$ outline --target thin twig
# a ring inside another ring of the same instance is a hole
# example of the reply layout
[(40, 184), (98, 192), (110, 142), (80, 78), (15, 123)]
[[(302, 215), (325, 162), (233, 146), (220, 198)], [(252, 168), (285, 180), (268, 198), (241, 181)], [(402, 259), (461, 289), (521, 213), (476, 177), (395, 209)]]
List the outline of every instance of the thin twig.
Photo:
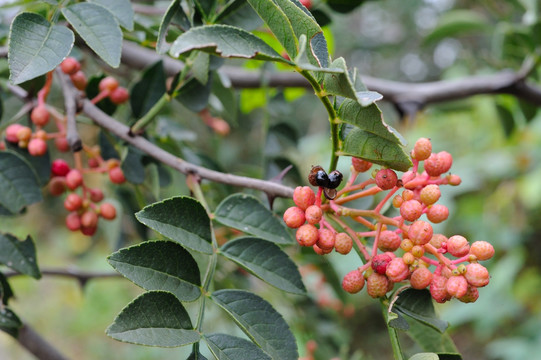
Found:
[(40, 360), (67, 360), (68, 358), (63, 355), (54, 347), (40, 335), (30, 326), (28, 324), (24, 324), (18, 331), (18, 336), (16, 339), (22, 347), (23, 347), (35, 356)]
[[(82, 143), (81, 139), (77, 130), (76, 119), (76, 98), (73, 96), (64, 96), (64, 102), (67, 128), (66, 129), (66, 138), (70, 147), (73, 152), (77, 152), (82, 150)], [(65, 94), (72, 94), (77, 91), (73, 84), (63, 72), (58, 67), (56, 73), (60, 81), (62, 89)]]

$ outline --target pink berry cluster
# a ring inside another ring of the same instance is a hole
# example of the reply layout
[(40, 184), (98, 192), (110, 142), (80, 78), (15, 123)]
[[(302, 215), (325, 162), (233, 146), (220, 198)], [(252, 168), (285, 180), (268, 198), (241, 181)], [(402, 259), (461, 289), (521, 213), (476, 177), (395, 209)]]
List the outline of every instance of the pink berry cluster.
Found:
[[(494, 254), (494, 247), (484, 240), (471, 243), (462, 235), (455, 235), (448, 238), (442, 234), (435, 234), (431, 224), (446, 221), (450, 212), (445, 205), (437, 203), (441, 196), (440, 187), (444, 185), (458, 185), (462, 182), (459, 176), (448, 173), (452, 165), (452, 156), (447, 152), (432, 152), (432, 145), (429, 139), (421, 138), (415, 144), (411, 154), (413, 167), (399, 178), (395, 171), (385, 168), (373, 171), (371, 179), (355, 184), (357, 176), (371, 168), (371, 163), (358, 158), (352, 158), (351, 175), (345, 186), (337, 192), (337, 197), (322, 204), (321, 197), (316, 196), (310, 187), (297, 187), (294, 192), (295, 206), (288, 209), (284, 214), (284, 221), (289, 227), (297, 229), (296, 238), (301, 246), (312, 246), (318, 255), (329, 253), (334, 247), (338, 252), (348, 254), (354, 243), (364, 258), (364, 264), (346, 274), (341, 285), (348, 293), (358, 293), (366, 286), (367, 293), (374, 298), (383, 297), (394, 288), (395, 283), (408, 283), (413, 289), (423, 289), (428, 287), (434, 300), (441, 303), (454, 297), (463, 302), (475, 302), (479, 296), (478, 288), (489, 284), (489, 271), (478, 262), (490, 259)], [(347, 202), (367, 196), (371, 196), (384, 191), (389, 191), (373, 210), (358, 209), (347, 207)], [(368, 231), (357, 231), (342, 220), (347, 217), (368, 228)], [(396, 216), (387, 216), (381, 212), (388, 200), (397, 211)], [(344, 230), (336, 230), (325, 217), (330, 218)]]

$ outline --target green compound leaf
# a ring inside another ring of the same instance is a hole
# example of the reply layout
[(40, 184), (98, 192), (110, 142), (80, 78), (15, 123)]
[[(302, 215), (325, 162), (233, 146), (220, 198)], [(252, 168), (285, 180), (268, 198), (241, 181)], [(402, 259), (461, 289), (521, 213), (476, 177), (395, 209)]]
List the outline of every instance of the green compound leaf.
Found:
[(70, 52), (74, 42), (74, 33), (65, 26), (53, 25), (40, 15), (33, 13), (21, 13), (15, 17), (11, 25), (9, 36), (9, 45), (8, 58), (10, 74), (10, 81), (15, 84), (19, 84), (37, 77), (46, 73), (57, 67)]
[(13, 311), (6, 307), (2, 307), (0, 310), (0, 328), (7, 328), (11, 329), (15, 328), (16, 329), (22, 327), (22, 323), (21, 321)]
[(172, 1), (163, 17), (159, 27), (158, 40), (156, 45), (156, 49), (159, 54), (165, 54), (169, 50), (170, 46), (166, 41), (168, 30), (171, 25), (176, 25), (184, 31), (188, 30), (191, 26), (189, 20), (182, 7), (179, 0)]
[(408, 289), (402, 292), (401, 292), (394, 306), (394, 309), (428, 326), (429, 326), (442, 333), (447, 329), (448, 323), (438, 318), (435, 312), (431, 295), (428, 290), (422, 290)]
[(279, 6), (273, 0), (247, 0), (269, 28), (286, 51), (290, 58), (294, 59), (297, 55), (298, 42), (289, 19)]
[(231, 315), (239, 327), (258, 345), (268, 354), (274, 359), (291, 360), (297, 360), (299, 356), (295, 339), (283, 317), (267, 302), (258, 296), (248, 291), (236, 290), (220, 290), (213, 293), (211, 299)]
[(349, 155), (362, 158), (368, 161), (395, 169), (401, 171), (407, 171), (412, 165), (411, 160), (402, 147), (399, 135), (395, 130), (384, 122), (380, 109), (374, 104), (364, 107), (355, 100), (345, 99), (338, 110), (339, 120), (352, 126), (347, 128), (347, 132), (342, 131), (341, 155)]
[(28, 275), (36, 279), (41, 278), (41, 274), (36, 261), (36, 250), (35, 245), (31, 237), (29, 236), (23, 241), (10, 234), (6, 234), (0, 233), (0, 263), (5, 265), (20, 273)]
[(106, 9), (102, 6), (90, 3), (77, 3), (62, 9), (62, 13), (68, 21), (82, 38), (106, 63), (115, 68), (119, 66), (120, 62), (122, 43), (122, 33), (119, 25), (113, 15)]
[(276, 245), (263, 239), (248, 237), (233, 240), (226, 243), (221, 249), (220, 254), (229, 259), (235, 262), (251, 273), (269, 284), (287, 292), (298, 294), (305, 294), (305, 289), (300, 274), (297, 267), (287, 254)]
[(139, 221), (163, 235), (179, 243), (183, 246), (196, 251), (206, 254), (212, 254), (210, 220), (203, 206), (195, 199), (181, 196), (167, 199), (147, 206), (134, 215)]
[(232, 26), (224, 25), (210, 25), (193, 28), (182, 34), (173, 43), (169, 52), (173, 57), (177, 57), (182, 54), (194, 50), (200, 50), (226, 58), (241, 58), (276, 61), (281, 62), (290, 63), (259, 38), (252, 34), (244, 30)]
[(116, 19), (120, 25), (129, 31), (133, 31), (134, 23), (134, 11), (131, 4), (130, 0), (116, 0), (112, 1), (108, 0), (88, 0), (88, 2), (97, 4), (102, 6), (108, 10)]
[(257, 199), (252, 196), (244, 194), (233, 194), (222, 201), (218, 206), (215, 212), (215, 219), (225, 225), (235, 228), (244, 232), (278, 244), (292, 244), (294, 241), (281, 221)]
[(141, 79), (133, 86), (130, 97), (130, 103), (133, 113), (136, 118), (139, 118), (146, 114), (160, 99), (166, 91), (166, 78), (162, 59), (149, 67), (144, 71)]
[(107, 260), (113, 268), (137, 285), (147, 290), (162, 290), (172, 292), (180, 301), (194, 301), (201, 295), (200, 286), (200, 275), (198, 266), (192, 255), (179, 244), (171, 241), (149, 241), (122, 249), (110, 255)]
[(0, 204), (12, 213), (18, 213), (24, 207), (42, 200), (42, 196), (37, 177), (35, 173), (26, 160), (14, 152), (7, 150), (0, 153)]
[(182, 304), (173, 294), (163, 291), (150, 291), (139, 296), (122, 310), (106, 331), (107, 335), (117, 340), (125, 342), (143, 345), (165, 347), (176, 347), (191, 344), (200, 340), (200, 336), (198, 332), (194, 330), (188, 314)]
[(247, 340), (226, 334), (212, 333), (204, 336), (210, 350), (217, 360), (237, 360), (241, 359), (260, 360), (271, 360), (271, 357), (264, 353), (261, 349), (251, 342)]

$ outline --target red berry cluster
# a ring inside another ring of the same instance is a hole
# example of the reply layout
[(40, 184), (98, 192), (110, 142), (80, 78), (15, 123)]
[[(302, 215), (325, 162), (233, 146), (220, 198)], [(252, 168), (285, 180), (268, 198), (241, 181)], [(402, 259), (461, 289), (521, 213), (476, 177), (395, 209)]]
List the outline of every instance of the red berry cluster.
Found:
[[(347, 292), (356, 293), (362, 290), (366, 284), (368, 294), (375, 298), (384, 296), (399, 282), (408, 282), (415, 290), (429, 287), (432, 297), (438, 302), (444, 302), (454, 297), (464, 302), (474, 302), (479, 296), (477, 288), (487, 285), (489, 281), (489, 271), (477, 262), (489, 259), (494, 255), (494, 248), (487, 241), (477, 241), (470, 244), (464, 236), (455, 235), (448, 238), (441, 234), (434, 234), (431, 224), (445, 221), (449, 215), (448, 207), (437, 203), (441, 196), (440, 185), (460, 185), (460, 176), (448, 173), (452, 164), (452, 156), (447, 152), (433, 153), (430, 139), (422, 138), (416, 142), (412, 154), (413, 168), (403, 174), (401, 178), (391, 169), (381, 169), (373, 172), (371, 178), (359, 184), (354, 184), (358, 174), (369, 170), (373, 164), (358, 158), (352, 158), (351, 175), (345, 186), (327, 203), (321, 204), (321, 196), (315, 196), (310, 187), (296, 187), (294, 194), (295, 207), (288, 208), (284, 215), (284, 220), (289, 227), (297, 229), (297, 241), (304, 246), (313, 246), (317, 254), (326, 254), (334, 248), (341, 253), (348, 253), (354, 243), (365, 258), (364, 264), (345, 275), (342, 285)], [(350, 201), (367, 196), (372, 196), (383, 191), (389, 191), (373, 210), (356, 209), (344, 206)], [(344, 215), (363, 225), (369, 231), (356, 231), (341, 220)], [(380, 213), (389, 200), (397, 210), (399, 215), (390, 217)], [(339, 232), (326, 220), (327, 215), (346, 232)], [(343, 252), (340, 237), (346, 244)], [(372, 249), (368, 249), (371, 240)]]
[[(74, 153), (75, 168), (71, 168), (66, 161), (59, 159), (53, 161), (51, 167), (51, 179), (49, 183), (49, 190), (52, 195), (58, 196), (69, 190), (64, 202), (64, 206), (70, 213), (66, 219), (66, 224), (69, 229), (75, 231), (79, 230), (86, 235), (92, 235), (96, 231), (99, 217), (109, 220), (116, 218), (116, 209), (111, 203), (100, 203), (104, 197), (101, 189), (91, 189), (84, 184), (83, 173), (88, 172), (108, 173), (110, 181), (118, 185), (126, 181), (118, 160), (114, 159), (106, 161), (101, 158), (99, 148), (91, 148), (83, 144), (83, 149), (87, 159), (87, 168), (83, 167), (81, 153)], [(51, 88), (53, 79), (53, 72), (49, 72), (43, 87), (37, 94), (37, 105), (30, 113), (31, 127), (16, 123), (8, 126), (5, 131), (4, 138), (7, 143), (27, 150), (31, 156), (42, 156), (46, 154), (48, 149), (47, 140), (53, 140), (57, 149), (62, 152), (70, 151), (70, 147), (66, 138), (66, 118), (54, 110), (49, 111), (46, 100)], [(129, 96), (127, 90), (119, 86), (118, 81), (111, 77), (105, 77), (99, 84), (100, 92), (92, 101), (97, 102), (106, 97), (116, 104), (126, 102)], [(60, 65), (60, 69), (69, 76), (77, 89), (84, 90), (87, 83), (86, 77), (81, 70), (81, 65), (76, 59), (68, 57)], [(44, 127), (49, 124), (52, 117), (56, 126), (55, 131), (47, 131)], [(6, 149), (6, 143), (0, 142), (0, 150)], [(76, 192), (81, 189), (80, 193)]]

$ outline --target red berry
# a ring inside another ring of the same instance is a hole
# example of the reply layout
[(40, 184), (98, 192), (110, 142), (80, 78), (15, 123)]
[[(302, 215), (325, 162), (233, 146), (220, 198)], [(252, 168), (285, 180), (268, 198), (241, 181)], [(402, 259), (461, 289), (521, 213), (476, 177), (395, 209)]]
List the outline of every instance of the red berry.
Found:
[(410, 274), (409, 267), (404, 261), (402, 257), (398, 257), (391, 260), (387, 267), (385, 274), (386, 274), (390, 281), (395, 282), (399, 282), (405, 280)]
[(97, 158), (89, 158), (87, 162), (88, 166), (91, 168), (95, 168), (99, 167), (99, 162)]
[(305, 214), (303, 210), (297, 207), (290, 207), (284, 212), (283, 219), (287, 226), (291, 228), (298, 228), (305, 223)]
[(367, 292), (371, 297), (376, 298), (385, 296), (388, 290), (389, 286), (389, 279), (384, 275), (376, 273), (372, 273), (367, 279)]
[(395, 195), (393, 198), (392, 203), (393, 207), (398, 208), (402, 205), (404, 201), (403, 197), (399, 195)]
[(293, 198), (294, 202), (300, 209), (305, 210), (310, 206), (315, 204), (315, 195), (311, 188), (307, 186), (302, 187), (298, 185), (294, 191)]
[(452, 174), (451, 174), (447, 176), (448, 184), (453, 186), (457, 186), (460, 185), (461, 181), (461, 179), (458, 175)]
[(114, 91), (119, 85), (118, 81), (113, 77), (112, 76), (108, 76), (99, 81), (99, 90), (102, 91), (108, 90), (110, 92)]
[(423, 256), (425, 251), (423, 246), (419, 245), (414, 245), (411, 250), (412, 255), (417, 258), (419, 258)]
[(352, 157), (352, 165), (355, 170), (356, 171), (360, 173), (368, 171), (372, 166), (373, 165), (372, 163), (357, 157)]
[(431, 240), (433, 233), (433, 229), (431, 225), (427, 222), (419, 220), (411, 224), (408, 230), (408, 236), (412, 241), (415, 245), (423, 245), (427, 243)]
[(103, 218), (107, 220), (111, 220), (115, 218), (116, 216), (116, 209), (112, 204), (108, 203), (102, 203), (100, 206), (100, 214)]
[(439, 303), (443, 303), (449, 300), (451, 298), (447, 292), (446, 284), (448, 279), (443, 276), (439, 275), (434, 275), (432, 281), (430, 285), (430, 292), (432, 297), (435, 301)]
[(16, 123), (8, 126), (5, 131), (5, 140), (12, 143), (18, 143), (19, 139), (17, 133), (18, 135), (19, 130), (23, 128), (24, 126), (20, 124)]
[(69, 76), (73, 84), (77, 89), (82, 91), (86, 89), (87, 83), (87, 79), (85, 75), (82, 71), (77, 71), (77, 72)]
[(69, 189), (74, 190), (83, 184), (83, 177), (80, 171), (76, 169), (71, 169), (66, 176), (66, 184)]
[(410, 239), (406, 238), (402, 240), (400, 244), (400, 248), (406, 252), (410, 252), (414, 245), (412, 241)]
[(451, 296), (459, 298), (465, 295), (467, 291), (468, 287), (468, 283), (464, 276), (460, 275), (455, 275), (457, 276), (452, 276), (447, 280), (446, 287), (447, 293)]
[(415, 194), (412, 190), (406, 189), (404, 191), (403, 189), (402, 196), (403, 200), (406, 201), (412, 200), (414, 198)]
[(96, 227), (98, 222), (98, 217), (97, 213), (93, 210), (86, 210), (81, 216), (81, 225), (84, 227), (89, 228)]
[(93, 227), (89, 227), (81, 226), (81, 233), (87, 236), (91, 236), (94, 235), (97, 230), (97, 227), (95, 226)]
[[(129, 93), (127, 89), (119, 86), (110, 93), (109, 96), (111, 102), (117, 105), (121, 104), (125, 102), (129, 99)], [(226, 126), (229, 128), (229, 125)], [(229, 130), (227, 130), (228, 134)]]
[(316, 244), (317, 246), (323, 250), (331, 250), (334, 248), (335, 242), (335, 236), (334, 232), (328, 229), (319, 229), (318, 240)]
[(315, 224), (319, 223), (323, 215), (323, 211), (322, 210), (319, 206), (315, 205), (311, 205), (306, 209), (305, 214), (306, 221), (311, 224)]
[(396, 250), (400, 247), (401, 243), (401, 241), (400, 237), (396, 232), (388, 230), (385, 230), (380, 233), (380, 235), (378, 244), (378, 248), (382, 251), (388, 251), (392, 252)]
[(488, 270), (480, 264), (476, 263), (472, 263), (466, 266), (466, 272), (464, 276), (469, 284), (476, 287), (482, 287), (488, 284), (490, 279)]
[(68, 75), (72, 75), (79, 71), (81, 67), (80, 63), (75, 58), (71, 57), (66, 57), (68, 58), (64, 59), (60, 65), (61, 71)]
[(393, 170), (389, 169), (382, 169), (377, 172), (375, 177), (376, 183), (376, 185), (382, 189), (383, 190), (388, 190), (393, 188), (397, 184), (398, 178), (396, 174)]
[(413, 271), (411, 275), (410, 280), (411, 286), (415, 289), (423, 289), (430, 285), (432, 281), (433, 277), (432, 273), (428, 268), (424, 267), (420, 267)]
[(341, 233), (336, 234), (335, 239), (335, 249), (338, 253), (343, 254), (348, 254), (351, 250), (353, 245), (353, 241), (349, 235), (343, 232)]
[(452, 156), (447, 152), (443, 151), (438, 153), (432, 153), (429, 158), (424, 161), (424, 168), (427, 173), (431, 176), (439, 176), (449, 170), (452, 164)]
[(31, 121), (37, 126), (45, 126), (49, 121), (49, 116), (50, 118), (49, 112), (45, 106), (46, 105), (37, 105), (32, 111), (30, 115)]
[(318, 230), (314, 225), (310, 224), (304, 224), (297, 229), (296, 235), (296, 239), (298, 243), (302, 246), (313, 246), (318, 240), (319, 234)]
[(318, 246), (317, 243), (312, 246), (315, 253), (319, 255), (325, 255), (331, 252), (332, 252), (332, 248), (330, 249), (323, 249)]
[(66, 217), (66, 226), (69, 230), (74, 231), (78, 231), (81, 227), (81, 222), (79, 214), (76, 212), (70, 212)]
[(55, 143), (56, 148), (61, 152), (66, 152), (70, 150), (70, 147), (66, 137), (56, 137), (54, 141)]
[(465, 237), (458, 235), (454, 235), (449, 238), (446, 243), (447, 245), (447, 251), (452, 255), (456, 257), (461, 257), (466, 255), (470, 252), (470, 247), (468, 241)]
[(377, 254), (372, 258), (372, 262), (371, 265), (373, 270), (380, 274), (385, 274), (387, 268), (392, 259), (389, 255), (385, 254)]
[(28, 151), (30, 155), (35, 156), (42, 156), (46, 154), (47, 150), (47, 143), (43, 140), (38, 138), (34, 138), (29, 141), (28, 146)]
[(415, 159), (420, 161), (425, 160), (431, 155), (432, 150), (432, 146), (430, 140), (426, 138), (421, 138), (416, 141), (413, 151), (413, 156)]
[(66, 210), (71, 211), (75, 211), (79, 209), (80, 209), (83, 204), (83, 200), (78, 194), (74, 193), (69, 193), (64, 202), (64, 206)]
[(433, 235), (429, 243), (437, 249), (441, 248), (442, 244), (447, 242), (447, 237), (441, 234), (433, 234)]
[(479, 295), (479, 292), (477, 288), (473, 286), (470, 285), (465, 295), (457, 299), (460, 301), (466, 303), (470, 303), (474, 302), (478, 299)]
[(418, 219), (422, 214), (423, 208), (422, 204), (419, 201), (415, 200), (410, 200), (403, 202), (401, 206), (400, 207), (400, 213), (404, 220), (409, 221), (414, 221)]
[(125, 182), (126, 180), (123, 172), (121, 168), (117, 166), (109, 170), (109, 177), (111, 182), (117, 184), (121, 184)]
[(90, 199), (91, 201), (96, 203), (101, 201), (102, 199), (103, 201), (104, 196), (103, 192), (99, 189), (95, 188), (91, 189), (89, 189), (90, 195)]
[(305, 6), (307, 9), (311, 9), (312, 5), (312, 4), (311, 0), (299, 0), (301, 4)]
[(48, 187), (50, 193), (54, 196), (58, 196), (62, 194), (66, 189), (66, 182), (65, 177), (53, 177), (50, 181)]
[(57, 159), (52, 162), (51, 167), (51, 172), (53, 176), (66, 176), (70, 170), (70, 167), (66, 161), (62, 159)]
[(441, 193), (438, 185), (434, 184), (430, 184), (426, 186), (421, 190), (420, 195), (420, 201), (427, 205), (431, 205), (438, 201), (441, 195)]
[(427, 219), (433, 223), (440, 223), (444, 221), (448, 218), (449, 214), (449, 210), (448, 209), (445, 205), (440, 204), (437, 204), (433, 205), (428, 208), (426, 213)]
[(487, 260), (493, 257), (495, 251), (492, 245), (489, 243), (485, 241), (476, 241), (474, 242), (473, 242), (470, 248), (470, 254), (474, 255), (477, 259), (478, 260)]
[(353, 270), (344, 276), (342, 283), (342, 288), (347, 292), (352, 294), (357, 293), (364, 287), (365, 281), (363, 274), (358, 270)]

